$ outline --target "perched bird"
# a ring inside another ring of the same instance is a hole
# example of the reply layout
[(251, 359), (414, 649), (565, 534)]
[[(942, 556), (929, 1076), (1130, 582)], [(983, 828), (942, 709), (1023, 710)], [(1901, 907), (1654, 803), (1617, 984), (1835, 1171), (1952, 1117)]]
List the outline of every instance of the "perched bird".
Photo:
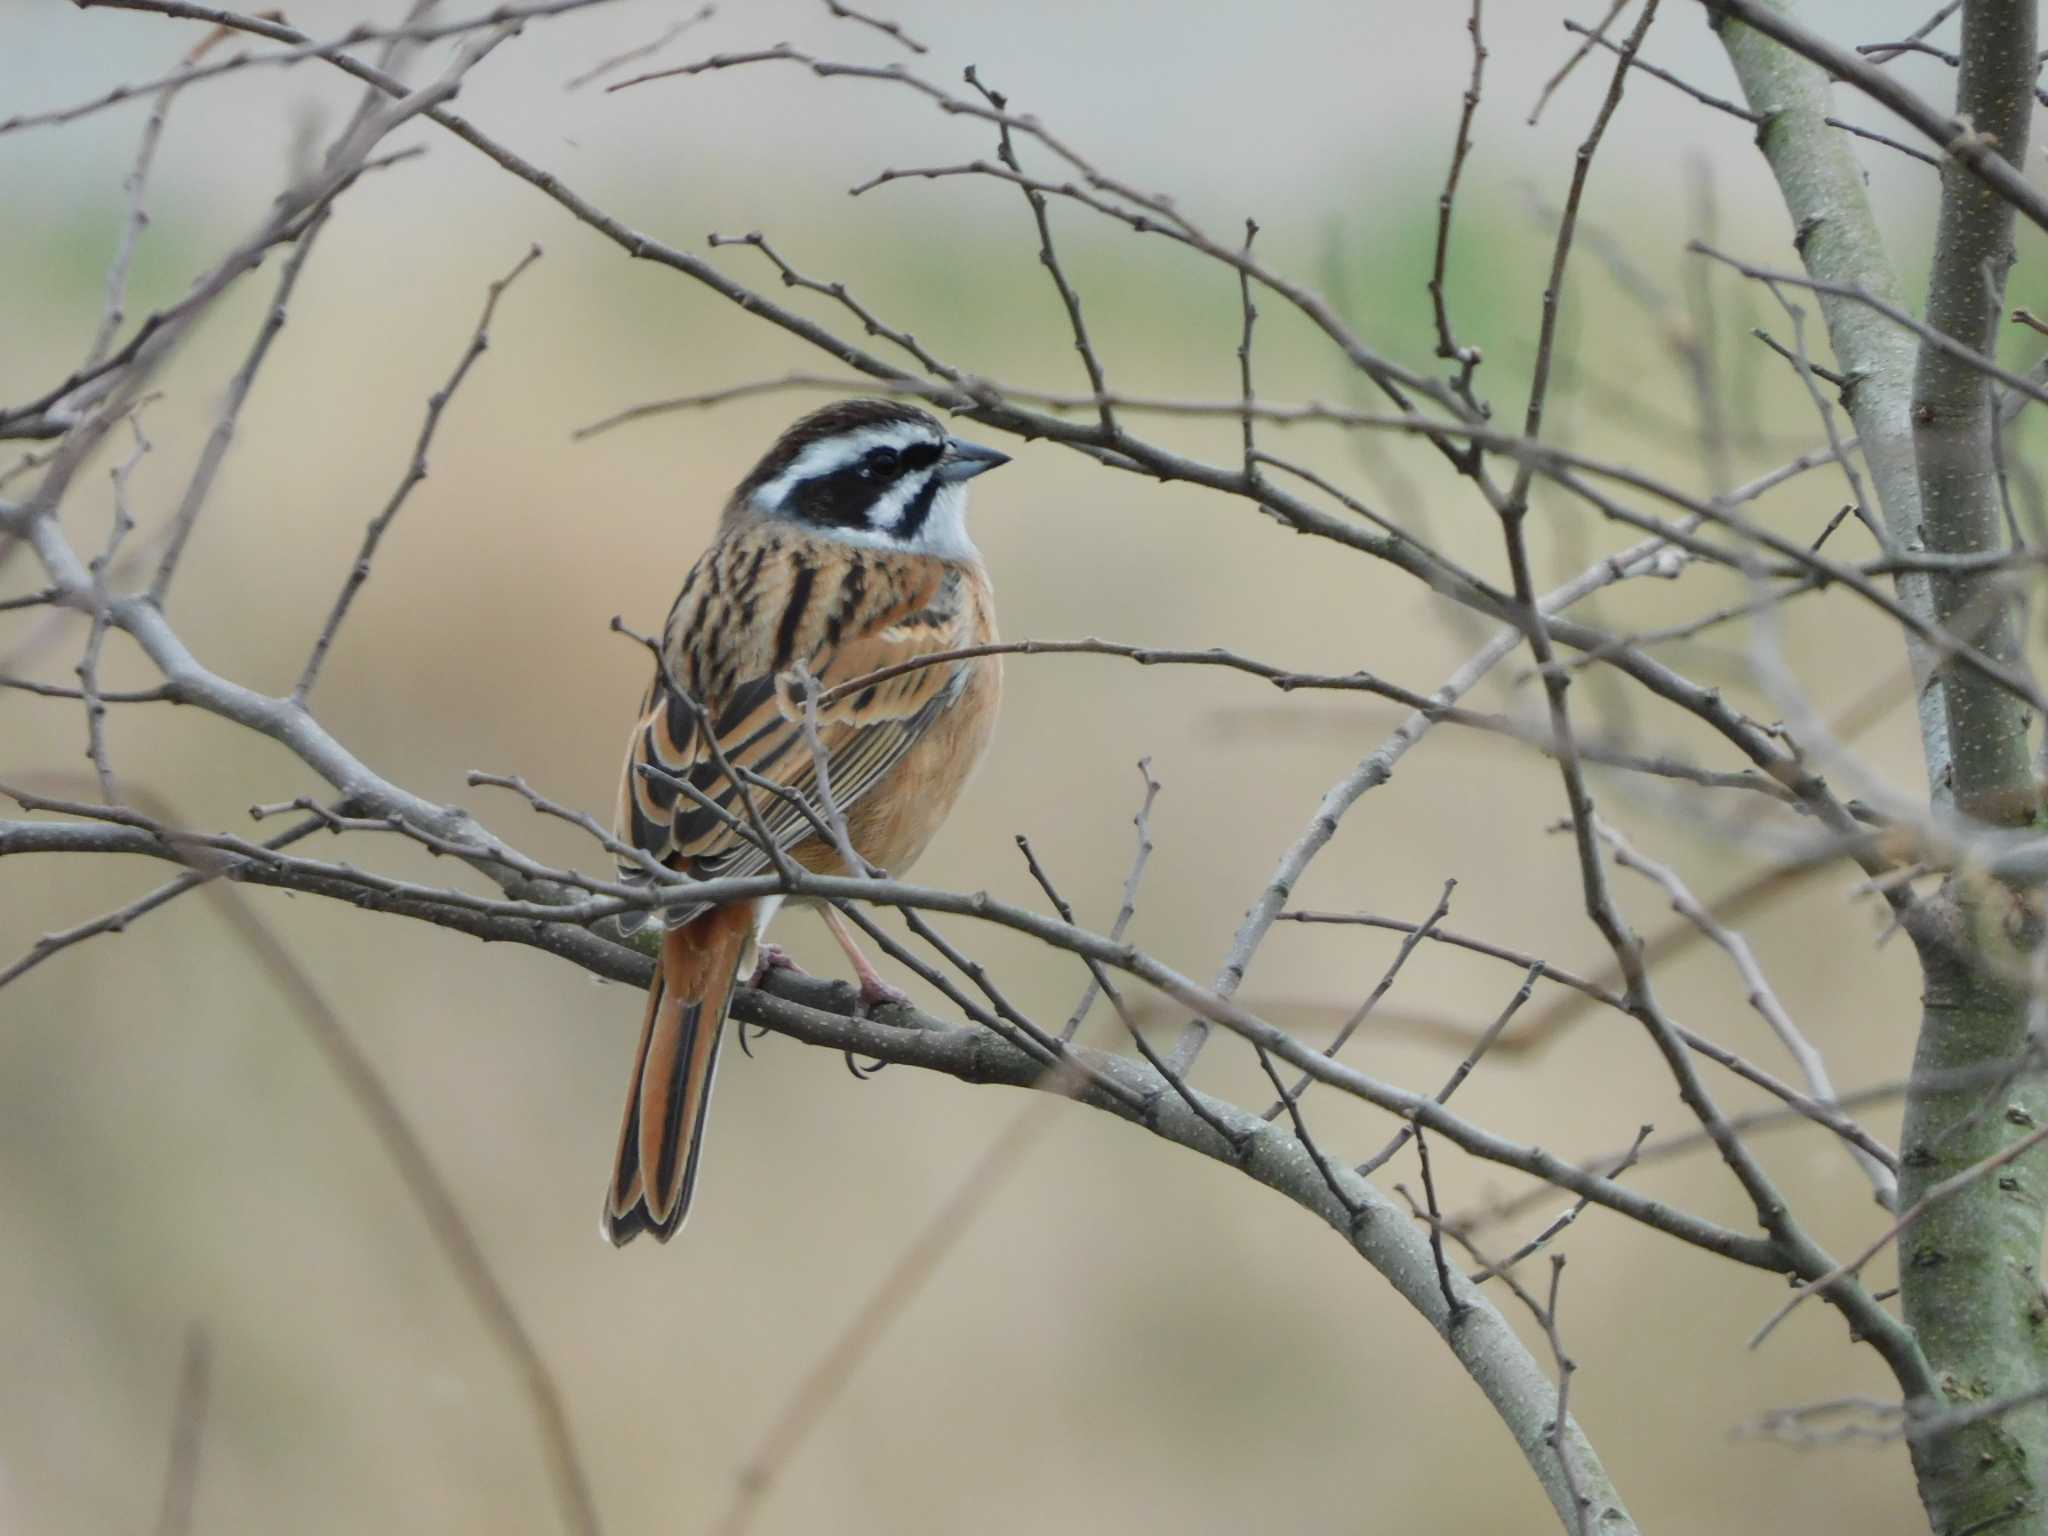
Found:
[[(805, 735), (806, 670), (819, 693), (908, 660), (994, 641), (993, 589), (965, 526), (967, 481), (1008, 461), (1003, 453), (953, 437), (927, 412), (892, 400), (853, 400), (818, 410), (791, 425), (730, 496), (716, 540), (691, 569), (663, 629), (657, 673), (627, 744), (616, 824), (617, 837), (681, 873), (701, 879), (768, 873), (773, 861), (752, 836), (746, 793), (770, 836), (800, 868), (847, 874), (838, 847), (798, 805), (748, 779), (748, 773), (796, 793), (824, 820), (817, 752)], [(692, 1198), (724, 1020), (736, 980), (758, 950), (761, 968), (787, 961), (759, 939), (784, 898), (775, 895), (721, 906), (668, 907), (603, 1217), (603, 1232), (619, 1246), (645, 1231), (665, 1241), (680, 1227)], [(1000, 660), (987, 656), (916, 668), (815, 705), (831, 801), (843, 814), (852, 847), (871, 864), (900, 876), (933, 839), (989, 742), (999, 704)], [(865, 1003), (903, 997), (875, 974), (834, 907), (819, 907), (858, 974)], [(680, 779), (725, 814), (678, 790)], [(743, 781), (735, 787), (717, 759), (722, 756)], [(625, 878), (646, 877), (622, 862)]]

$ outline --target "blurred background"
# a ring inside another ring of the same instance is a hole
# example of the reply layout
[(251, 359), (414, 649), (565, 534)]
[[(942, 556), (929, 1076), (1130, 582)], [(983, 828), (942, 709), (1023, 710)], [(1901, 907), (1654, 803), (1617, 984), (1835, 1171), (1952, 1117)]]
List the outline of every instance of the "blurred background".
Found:
[[(640, 400), (829, 366), (682, 276), (635, 262), (446, 134), (415, 128), (427, 155), (365, 179), (316, 248), (168, 605), (198, 655), (251, 687), (286, 691), (493, 279), (538, 240), (547, 256), (512, 289), (314, 696), (321, 720), (380, 772), (428, 797), (465, 803), (538, 856), (599, 864), (587, 842), (462, 777), (491, 768), (605, 816), (646, 663), (606, 622), (655, 628), (733, 482), (812, 396), (772, 395), (571, 441), (571, 430)], [(196, 1530), (546, 1532), (560, 1524), (527, 1402), (368, 1127), (218, 911), (192, 898), (53, 959), (0, 999), (0, 1532), (140, 1531), (156, 1517), (187, 1330), (212, 1346)], [(759, 1508), (759, 1532), (1548, 1529), (1552, 1518), (1518, 1451), (1437, 1339), (1339, 1238), (1248, 1180), (1090, 1110), (1064, 1105)], [(609, 1530), (707, 1531), (788, 1396), (1028, 1097), (897, 1068), (857, 1085), (834, 1056), (776, 1039), (726, 1054), (706, 1171), (686, 1237), (617, 1254), (595, 1232), (640, 999), (540, 954), (260, 890), (251, 894), (389, 1078), (555, 1373)], [(1330, 293), (1383, 351), (1427, 368), (1434, 209), (1470, 64), (1460, 3), (890, 5), (929, 57), (793, 1), (724, 8), (651, 63), (780, 42), (955, 80), (966, 63), (1120, 179), (1165, 191), (1225, 239), (1255, 215), (1264, 260)], [(605, 92), (567, 82), (696, 8), (626, 0), (531, 27), (470, 76), (459, 109), (631, 225), (685, 248), (753, 229), (970, 371), (1054, 389), (1085, 389), (1020, 196), (997, 184), (910, 181), (848, 198), (875, 170), (987, 156), (989, 134), (901, 90), (771, 65)], [(1037, 904), (1011, 839), (1026, 832), (1086, 923), (1107, 926), (1129, 861), (1142, 755), (1163, 783), (1133, 937), (1188, 974), (1212, 975), (1241, 914), (1324, 791), (1400, 720), (1380, 705), (1091, 658), (1017, 658), (995, 752), (918, 874)], [(1893, 1388), (1827, 1310), (1807, 1307), (1755, 1354), (1740, 1348), (1783, 1288), (1593, 1210), (1562, 1241), (1573, 1404), (1645, 1529), (1924, 1530), (1901, 1449), (1796, 1451), (1732, 1433), (1767, 1408)], [(1706, 490), (1686, 344), (1730, 412), (1728, 473), (1742, 480), (1822, 441), (1798, 381), (1746, 332), (1792, 333), (1777, 304), (1683, 250), (1698, 235), (1742, 257), (1791, 268), (1787, 221), (1746, 125), (1638, 76), (1594, 171), (1548, 431)], [(1436, 687), (1484, 632), (1393, 570), (1281, 532), (1237, 502), (1111, 473), (1053, 447), (1009, 444), (1017, 464), (977, 486), (975, 519), (1010, 635), (1235, 647), (1279, 663)], [(1553, 769), (1530, 752), (1441, 727), (1348, 816), (1296, 903), (1418, 919), (1458, 880), (1449, 926), (1596, 973)], [(1612, 61), (1589, 58), (1530, 127), (1537, 95), (1605, 5), (1488, 6), (1490, 59), (1449, 274), (1453, 309), (1500, 420), (1520, 421), (1556, 209)], [(97, 321), (143, 104), (0, 138), (0, 401), (27, 398), (72, 369)], [(180, 96), (163, 137), (129, 314), (170, 301), (242, 233), (357, 100), (332, 69), (250, 69)], [(1784, 1001), (1851, 1090), (1904, 1072), (1918, 1003), (1911, 958), (1831, 869), (1745, 925)], [(1056, 207), (1056, 229), (1117, 386), (1220, 399), (1236, 393), (1236, 282), (1181, 250)], [(1540, 1052), (1494, 1057), (1461, 1090), (1461, 1110), (1495, 1131), (1579, 1157), (1687, 1123), (1653, 1050), (1624, 1019), (1589, 1017)], [(0, 98), (9, 114), (63, 105), (172, 69), (203, 26), (22, 0), (0, 6)], [(114, 767), (195, 824), (243, 828), (245, 807), (319, 790), (296, 759), (209, 719), (153, 705), (113, 712)], [(160, 380), (133, 492), (147, 538), (169, 514), (269, 294), (275, 259), (223, 302)], [(1273, 442), (1499, 577), (1493, 517), (1421, 447), (1300, 428)], [(1488, 1022), (1517, 986), (1514, 968), (1424, 949), (1348, 1055), (1384, 1078), (1433, 1089), (1460, 1054), (1402, 1021)], [(1242, 996), (1314, 1041), (1365, 994), (1395, 951), (1392, 935), (1282, 924), (1262, 949)], [(1731, 791), (1675, 794), (1600, 778), (1603, 807), (1706, 896), (1738, 884), (1769, 848), (1730, 829), (1776, 825)], [(0, 870), (0, 959), (169, 878), (163, 865), (16, 859)], [(1781, 643), (1824, 713), (1899, 672), (1896, 637), (1832, 597), (1788, 612)], [(1828, 1139), (1793, 1129), (1757, 1141), (1821, 1239), (1850, 1252), (1879, 1228), (1866, 1183)], [(1676, 1017), (1789, 1075), (1725, 961), (1694, 951), (1658, 973)], [(0, 777), (89, 785), (77, 706), (0, 694)], [(1339, 357), (1269, 299), (1257, 334), (1260, 390), (1275, 400), (1355, 399)], [(1086, 980), (1077, 962), (952, 922), (1023, 1007), (1062, 1019)], [(1925, 166), (1860, 145), (1908, 286), (1921, 280), (1936, 180)], [(1588, 608), (1616, 629), (1665, 625), (1741, 595), (1699, 575), (1619, 589)], [(1697, 5), (1666, 4), (1645, 55), (1716, 95), (1739, 94)], [(1546, 585), (1634, 538), (1554, 496), (1538, 499)], [(85, 629), (33, 613), (0, 617), (6, 670), (68, 682)], [(1734, 767), (1713, 742), (1593, 678), (1579, 703), (1642, 743)], [(1751, 1219), (1726, 1172), (1698, 1156), (1630, 1175), (1657, 1195), (1741, 1227)], [(1903, 36), (1928, 0), (1812, 0), (1808, 23), (1848, 43)], [(1897, 707), (1858, 742), (1875, 783), (1924, 794), (1909, 710)], [(1739, 625), (1671, 655), (1761, 711)], [(1327, 1091), (1308, 1102), (1323, 1143), (1357, 1162), (1393, 1127)], [(1827, 470), (1762, 504), (1787, 529), (1817, 534), (1844, 494)], [(1436, 1173), (1454, 1209), (1519, 1193), (1520, 1180), (1443, 1152)], [(1245, 1053), (1219, 1039), (1197, 1083), (1255, 1107), (1271, 1096)], [(301, 0), (290, 21), (322, 38), (398, 10)], [(111, 494), (90, 470), (66, 514), (80, 548), (98, 548)], [(1229, 460), (1236, 426), (1164, 422), (1154, 437)], [(315, 851), (450, 878), (403, 848), (359, 841)], [(813, 918), (777, 930), (810, 969), (842, 964)], [(1477, 702), (1531, 708), (1520, 657)], [(1662, 896), (1632, 881), (1617, 889), (1646, 930), (1667, 920)], [(2012, 297), (2039, 306), (2048, 277), (2027, 244)], [(1902, 59), (1894, 70), (1947, 99), (1941, 65)], [(115, 642), (108, 686), (155, 681)], [(1568, 1201), (1483, 1236), (1502, 1252)], [(755, 251), (719, 262), (784, 298)], [(38, 585), (17, 557), (0, 597)], [(1122, 1048), (1105, 1008), (1087, 1038)]]

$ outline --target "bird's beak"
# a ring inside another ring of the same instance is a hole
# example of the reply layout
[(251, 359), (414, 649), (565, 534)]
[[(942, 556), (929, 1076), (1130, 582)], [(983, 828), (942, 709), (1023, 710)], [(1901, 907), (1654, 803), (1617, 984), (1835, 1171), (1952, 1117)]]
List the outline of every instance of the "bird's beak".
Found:
[(995, 449), (955, 437), (947, 439), (946, 451), (938, 469), (938, 480), (944, 484), (962, 483), (1010, 461), (1010, 456)]

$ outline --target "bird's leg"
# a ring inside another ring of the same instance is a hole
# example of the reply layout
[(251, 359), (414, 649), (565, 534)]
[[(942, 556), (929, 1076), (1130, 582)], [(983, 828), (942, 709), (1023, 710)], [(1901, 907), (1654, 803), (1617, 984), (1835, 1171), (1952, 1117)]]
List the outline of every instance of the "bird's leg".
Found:
[[(805, 974), (793, 959), (781, 947), (762, 941), (756, 941), (754, 964), (746, 984), (749, 988), (758, 989), (770, 974), (778, 970), (786, 970), (801, 976)], [(748, 1026), (741, 1021), (737, 1026), (737, 1039), (743, 1053), (751, 1058), (753, 1054), (749, 1043)], [(756, 1038), (764, 1037), (769, 1031), (764, 1027), (757, 1027)]]
[(908, 1005), (911, 1001), (908, 994), (886, 981), (880, 976), (859, 947), (845, 918), (834, 906), (827, 904), (820, 908), (825, 922), (852, 965), (859, 982), (859, 1004), (865, 1010), (881, 1005)]

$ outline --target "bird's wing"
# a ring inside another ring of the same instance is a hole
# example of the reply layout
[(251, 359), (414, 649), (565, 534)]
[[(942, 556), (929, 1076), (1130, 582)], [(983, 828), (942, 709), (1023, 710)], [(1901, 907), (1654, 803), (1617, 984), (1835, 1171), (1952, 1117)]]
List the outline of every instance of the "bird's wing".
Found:
[[(736, 788), (718, 761), (720, 753), (743, 779), (751, 773), (826, 814), (818, 779), (818, 753), (804, 737), (805, 696), (795, 669), (805, 668), (817, 679), (820, 694), (879, 670), (970, 643), (961, 571), (943, 563), (755, 530), (722, 539), (694, 568), (664, 632), (663, 661), (629, 741), (620, 790), (617, 836), (664, 863), (700, 879), (763, 873), (771, 861), (754, 840), (743, 793), (749, 795), (773, 842), (787, 849), (816, 831), (809, 816), (786, 796), (755, 782)], [(843, 813), (870, 792), (958, 696), (969, 677), (966, 665), (938, 663), (890, 677), (818, 706), (816, 723), (833, 802)], [(688, 783), (720, 810), (678, 790), (676, 780)], [(687, 920), (688, 910), (672, 908), (669, 922)]]

